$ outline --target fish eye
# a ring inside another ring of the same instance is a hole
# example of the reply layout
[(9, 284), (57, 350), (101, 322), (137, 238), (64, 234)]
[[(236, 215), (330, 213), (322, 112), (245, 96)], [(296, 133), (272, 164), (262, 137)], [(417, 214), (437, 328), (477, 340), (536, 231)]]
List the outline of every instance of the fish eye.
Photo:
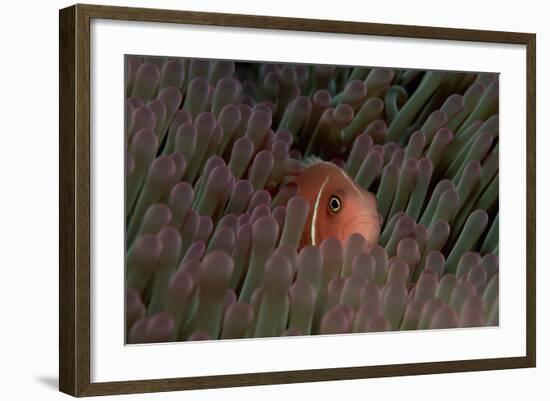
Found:
[(340, 198), (334, 195), (332, 195), (329, 199), (329, 205), (328, 203), (329, 211), (331, 214), (335, 214), (339, 212), (341, 210), (342, 204)]

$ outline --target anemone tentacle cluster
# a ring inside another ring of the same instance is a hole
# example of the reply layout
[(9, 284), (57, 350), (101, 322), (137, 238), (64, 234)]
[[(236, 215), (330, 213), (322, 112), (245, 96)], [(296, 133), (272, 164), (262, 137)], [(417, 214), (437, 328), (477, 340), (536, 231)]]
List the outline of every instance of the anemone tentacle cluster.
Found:
[[(126, 340), (131, 343), (370, 332), (375, 331), (433, 329), (498, 325), (499, 318), (498, 241), (498, 116), (498, 74), (376, 68), (278, 64), (143, 57), (126, 58), (126, 267)], [(292, 181), (312, 155), (340, 166), (359, 186), (375, 194), (383, 223), (378, 244), (370, 244), (358, 233), (343, 243), (334, 238), (325, 238), (320, 244), (299, 247), (309, 208)]]

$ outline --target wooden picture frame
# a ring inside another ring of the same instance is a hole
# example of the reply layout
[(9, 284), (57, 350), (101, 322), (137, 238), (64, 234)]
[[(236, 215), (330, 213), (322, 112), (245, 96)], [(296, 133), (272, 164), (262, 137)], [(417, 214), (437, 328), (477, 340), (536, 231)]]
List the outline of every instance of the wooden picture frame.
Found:
[[(536, 273), (535, 269), (536, 217), (535, 159), (536, 155), (535, 129), (536, 113), (535, 77), (536, 71), (536, 38), (534, 34), (337, 21), (196, 12), (85, 5), (79, 4), (60, 10), (59, 18), (60, 38), (60, 105), (60, 204), (60, 266), (59, 385), (60, 391), (75, 396), (86, 396), (273, 384), (368, 378), (470, 371), (534, 367), (536, 362)], [(90, 174), (90, 23), (91, 19), (101, 19), (214, 26), (336, 33), (459, 41), (485, 42), (522, 45), (526, 47), (527, 94), (526, 143), (527, 147), (526, 240), (526, 356), (512, 357), (357, 367), (352, 367), (207, 376), (92, 383), (90, 378), (91, 348), (90, 319)]]

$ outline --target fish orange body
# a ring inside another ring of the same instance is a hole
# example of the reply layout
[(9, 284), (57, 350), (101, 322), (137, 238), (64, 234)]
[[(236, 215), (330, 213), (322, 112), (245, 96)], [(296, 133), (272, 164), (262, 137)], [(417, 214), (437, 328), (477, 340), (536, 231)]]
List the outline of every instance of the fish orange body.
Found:
[(370, 246), (377, 244), (380, 233), (381, 222), (377, 208), (376, 197), (371, 193), (358, 186), (341, 168), (329, 162), (320, 162), (304, 169), (301, 174), (292, 180), (298, 185), (299, 194), (309, 202), (309, 212), (300, 243), (301, 247), (308, 245), (319, 245), (325, 238), (334, 237), (345, 243), (350, 235), (358, 233), (364, 236)]

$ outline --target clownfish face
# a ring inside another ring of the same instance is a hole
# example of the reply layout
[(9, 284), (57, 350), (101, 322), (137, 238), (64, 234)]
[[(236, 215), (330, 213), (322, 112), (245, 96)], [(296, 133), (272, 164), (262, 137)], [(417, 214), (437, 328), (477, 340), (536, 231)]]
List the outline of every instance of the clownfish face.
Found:
[(299, 194), (309, 202), (309, 213), (301, 240), (301, 246), (310, 245), (318, 245), (326, 238), (335, 237), (344, 243), (351, 234), (358, 233), (364, 236), (370, 246), (377, 244), (380, 232), (381, 221), (377, 209), (376, 199), (373, 194), (361, 188), (339, 167), (331, 163), (321, 162), (305, 169), (294, 181), (298, 186)]

